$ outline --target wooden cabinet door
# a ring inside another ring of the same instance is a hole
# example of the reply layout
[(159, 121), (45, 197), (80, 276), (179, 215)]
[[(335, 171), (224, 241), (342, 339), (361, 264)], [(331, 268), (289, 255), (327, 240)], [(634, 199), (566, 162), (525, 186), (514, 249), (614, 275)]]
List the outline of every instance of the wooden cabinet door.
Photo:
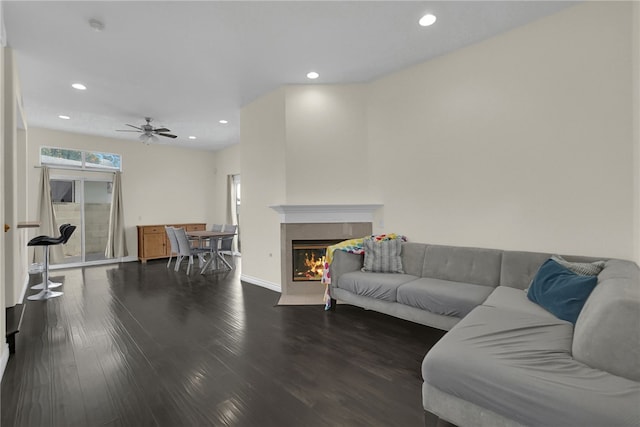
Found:
[(143, 258), (154, 258), (167, 256), (166, 239), (166, 234), (162, 228), (162, 233), (158, 232), (144, 232), (144, 249)]

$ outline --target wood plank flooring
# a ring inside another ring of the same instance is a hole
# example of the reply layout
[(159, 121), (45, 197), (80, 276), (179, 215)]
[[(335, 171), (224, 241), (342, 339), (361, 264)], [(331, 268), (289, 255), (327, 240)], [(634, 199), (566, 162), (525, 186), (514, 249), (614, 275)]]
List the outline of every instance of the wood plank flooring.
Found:
[(444, 332), (347, 305), (338, 305), (336, 312), (325, 312), (322, 306), (275, 306), (280, 294), (239, 280), (239, 271), (201, 275), (197, 271), (190, 276), (166, 268), (166, 259), (147, 262), (54, 271), (52, 275), (63, 283), (64, 296), (44, 302), (28, 300), (21, 331), (16, 337), (16, 353), (10, 359), (1, 384), (1, 426), (403, 426), (422, 426), (431, 422), (422, 409), (420, 364), (425, 354)]

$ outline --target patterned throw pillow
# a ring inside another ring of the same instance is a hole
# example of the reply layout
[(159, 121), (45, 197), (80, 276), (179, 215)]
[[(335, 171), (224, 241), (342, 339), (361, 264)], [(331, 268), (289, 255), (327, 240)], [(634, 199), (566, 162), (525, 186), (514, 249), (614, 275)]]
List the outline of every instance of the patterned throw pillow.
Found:
[(598, 261), (590, 263), (574, 262), (570, 262), (557, 255), (554, 255), (550, 258), (564, 267), (572, 271), (577, 274), (587, 276), (597, 276), (603, 269), (605, 265), (605, 261)]
[(363, 240), (364, 254), (364, 264), (361, 271), (366, 272), (397, 273), (404, 273), (402, 266), (402, 262), (400, 257), (402, 245), (402, 240), (398, 239), (382, 240), (378, 241), (374, 238), (368, 237)]

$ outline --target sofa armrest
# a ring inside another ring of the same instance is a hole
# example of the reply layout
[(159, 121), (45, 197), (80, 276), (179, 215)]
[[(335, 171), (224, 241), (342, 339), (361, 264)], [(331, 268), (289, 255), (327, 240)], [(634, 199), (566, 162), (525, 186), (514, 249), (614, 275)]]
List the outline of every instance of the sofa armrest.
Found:
[(346, 273), (360, 270), (363, 266), (364, 254), (355, 254), (339, 250), (335, 250), (330, 267), (331, 281), (331, 287), (337, 287), (340, 276)]

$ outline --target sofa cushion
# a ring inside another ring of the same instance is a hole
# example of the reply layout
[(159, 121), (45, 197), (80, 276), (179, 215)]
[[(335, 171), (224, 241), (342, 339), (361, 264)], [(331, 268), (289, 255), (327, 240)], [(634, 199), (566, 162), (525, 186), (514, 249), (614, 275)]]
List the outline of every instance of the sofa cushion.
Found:
[(500, 285), (510, 287), (521, 289), (525, 289), (529, 287), (533, 278), (540, 267), (551, 255), (544, 253), (517, 251), (504, 251), (501, 268)]
[(403, 268), (405, 273), (420, 277), (422, 273), (424, 262), (425, 253), (427, 245), (423, 243), (407, 242), (403, 242), (401, 255)]
[(603, 426), (636, 425), (640, 424), (640, 383), (595, 369), (573, 359), (571, 355), (573, 328), (571, 324), (562, 320), (515, 310), (506, 310), (482, 305), (473, 310), (446, 334), (427, 354), (422, 364), (422, 372), (425, 382), (442, 391), (526, 425), (549, 426)]
[(401, 254), (402, 248), (402, 239), (394, 239), (378, 240), (372, 237), (368, 237), (363, 240), (364, 254), (364, 261), (362, 271), (367, 272), (392, 273), (404, 273), (402, 266)]
[(419, 278), (419, 279), (403, 284), (397, 289), (397, 302), (422, 309), (438, 314), (456, 317), (463, 317), (468, 314), (471, 310), (483, 302), (495, 288), (491, 287), (430, 278)]
[(552, 320), (556, 320), (558, 318), (537, 304), (528, 299), (526, 293), (519, 289), (505, 286), (498, 286), (481, 305), (506, 310), (512, 310), (520, 312), (543, 317), (547, 317)]
[(598, 278), (599, 282), (584, 306), (576, 324), (572, 349), (574, 358), (590, 366), (624, 377), (640, 381), (640, 270), (634, 262), (620, 260), (608, 260)]
[(397, 288), (404, 283), (417, 279), (417, 277), (412, 275), (392, 273), (374, 273), (357, 271), (343, 274), (338, 280), (337, 287), (348, 291), (358, 295), (365, 296), (391, 302), (397, 301)]
[(580, 275), (575, 273), (552, 259), (548, 259), (540, 268), (528, 290), (527, 297), (559, 318), (575, 324), (585, 302), (597, 284), (597, 277)]
[(426, 277), (494, 287), (499, 285), (502, 252), (501, 250), (434, 245), (428, 245), (425, 252), (425, 259), (422, 273), (422, 277)]

